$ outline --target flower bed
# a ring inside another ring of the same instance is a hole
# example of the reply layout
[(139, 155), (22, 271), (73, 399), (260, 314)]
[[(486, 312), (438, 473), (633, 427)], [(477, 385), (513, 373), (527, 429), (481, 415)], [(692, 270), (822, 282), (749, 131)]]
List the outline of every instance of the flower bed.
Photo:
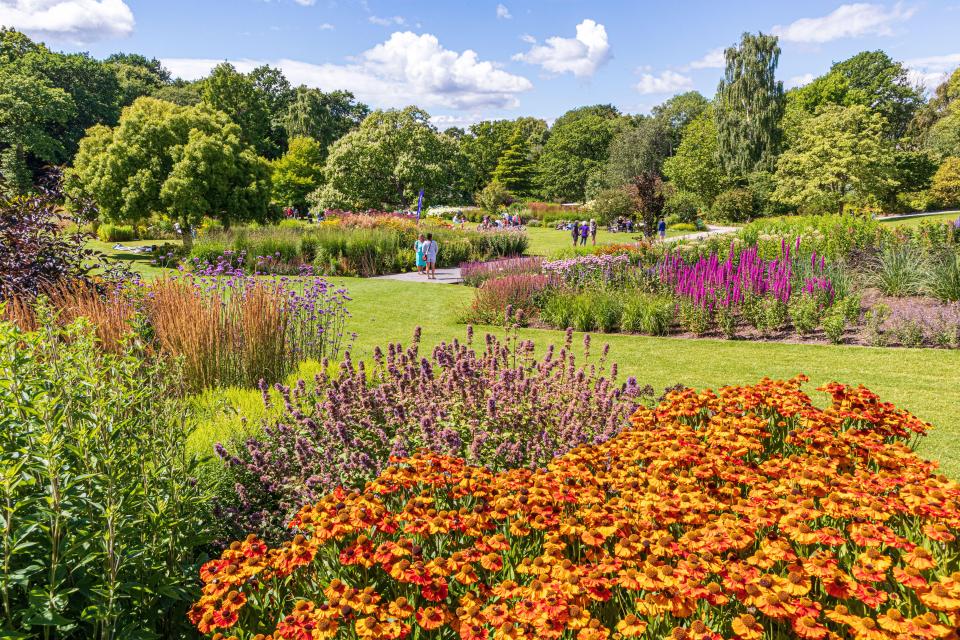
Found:
[(537, 256), (526, 257), (520, 256), (513, 256), (490, 261), (468, 262), (460, 263), (461, 277), (464, 283), (470, 286), (478, 286), (491, 278), (524, 273), (540, 273), (542, 264), (542, 258)]
[(631, 428), (605, 443), (579, 447), (541, 469), (496, 473), (452, 457), (423, 453), (400, 459), (361, 491), (338, 490), (299, 511), (290, 524), (296, 535), (273, 549), (251, 535), (202, 567), (203, 595), (188, 614), (202, 634), (234, 633), (246, 638), (399, 638), (430, 633), (437, 638), (630, 638), (718, 639), (723, 638), (951, 638), (960, 620), (960, 578), (955, 534), (960, 524), (960, 487), (910, 451), (905, 442), (930, 426), (863, 389), (830, 383), (831, 406), (820, 410), (800, 388), (801, 379), (703, 392), (673, 391), (657, 408), (636, 411)]

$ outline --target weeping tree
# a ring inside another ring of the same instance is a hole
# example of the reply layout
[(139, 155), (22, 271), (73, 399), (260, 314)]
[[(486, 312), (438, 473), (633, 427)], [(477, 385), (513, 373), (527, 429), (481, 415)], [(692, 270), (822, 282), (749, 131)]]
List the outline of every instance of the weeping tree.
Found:
[(735, 178), (745, 176), (756, 170), (773, 170), (780, 145), (781, 133), (779, 124), (784, 112), (785, 98), (782, 82), (774, 79), (780, 52), (777, 36), (744, 33), (738, 46), (727, 48), (725, 52), (726, 66), (725, 77), (719, 83), (714, 104), (714, 116), (717, 128), (719, 153), (722, 167), (728, 176)]

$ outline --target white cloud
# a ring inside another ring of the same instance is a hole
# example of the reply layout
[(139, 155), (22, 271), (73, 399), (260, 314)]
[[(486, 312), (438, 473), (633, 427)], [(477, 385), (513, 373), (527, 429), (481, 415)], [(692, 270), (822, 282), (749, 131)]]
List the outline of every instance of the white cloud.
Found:
[(311, 6), (315, 5), (317, 0), (294, 0), (295, 3), (300, 5), (303, 6)]
[[(345, 89), (352, 91), (359, 99), (378, 107), (398, 107), (410, 104), (455, 109), (510, 108), (518, 105), (517, 95), (534, 87), (527, 78), (506, 72), (491, 62), (479, 60), (475, 51), (465, 49), (462, 53), (444, 49), (434, 35), (396, 32), (386, 41), (364, 52), (348, 64), (316, 64), (295, 60), (229, 60), (241, 71), (246, 72), (264, 63), (281, 68), (293, 85), (304, 84), (326, 90)], [(204, 77), (221, 59), (163, 59), (163, 64), (175, 75), (189, 80)]]
[(924, 57), (906, 60), (904, 64), (908, 70), (908, 76), (913, 83), (923, 86), (926, 90), (931, 91), (944, 81), (952, 71), (960, 65), (960, 53)]
[(640, 80), (635, 87), (638, 92), (642, 94), (661, 94), (672, 93), (693, 88), (692, 78), (673, 71), (668, 70), (656, 75), (646, 73), (640, 74)]
[(529, 34), (523, 34), (520, 36), (520, 40), (526, 43), (530, 44), (534, 44), (537, 42), (536, 38)]
[(330, 23), (321, 23), (318, 28), (321, 30), (334, 30), (336, 26)]
[(701, 58), (692, 62), (687, 65), (686, 69), (705, 69), (724, 68), (726, 64), (724, 48), (720, 47), (712, 50), (707, 53)]
[(368, 22), (381, 26), (402, 26), (406, 24), (406, 19), (400, 16), (384, 17), (380, 17), (373, 15), (368, 17)]
[(794, 88), (803, 86), (813, 81), (816, 76), (812, 73), (808, 73), (790, 77), (785, 84), (787, 88)]
[(76, 44), (84, 44), (99, 40), (128, 36), (133, 30), (135, 22), (131, 8), (122, 0), (0, 0), (0, 24), (21, 30), (32, 36), (42, 39), (60, 40)]
[(442, 131), (451, 127), (459, 127), (465, 129), (474, 124), (484, 119), (484, 114), (474, 112), (461, 115), (440, 114), (431, 116), (430, 120), (433, 125)]
[(882, 4), (863, 3), (843, 4), (826, 16), (799, 19), (785, 26), (775, 25), (771, 31), (785, 41), (801, 43), (823, 43), (844, 38), (855, 38), (869, 35), (882, 36), (890, 36), (894, 33), (893, 26), (911, 18), (915, 12), (915, 8), (904, 8), (901, 2), (888, 9)]
[(498, 19), (511, 19), (512, 16), (509, 10), (504, 4), (501, 3), (496, 6), (496, 15)]
[(553, 73), (571, 73), (578, 77), (592, 76), (610, 57), (610, 48), (605, 26), (590, 19), (586, 19), (576, 25), (576, 38), (564, 38), (557, 36), (547, 38), (545, 44), (532, 46), (528, 52), (514, 55), (512, 59), (542, 66), (547, 71)]

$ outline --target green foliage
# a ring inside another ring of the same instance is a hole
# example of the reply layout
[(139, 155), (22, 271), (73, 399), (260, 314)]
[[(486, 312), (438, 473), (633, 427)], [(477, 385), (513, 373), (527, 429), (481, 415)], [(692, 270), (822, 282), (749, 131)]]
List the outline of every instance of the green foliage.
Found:
[(673, 190), (667, 197), (665, 203), (664, 211), (668, 218), (681, 223), (695, 224), (700, 217), (701, 203), (700, 198), (691, 193), (683, 191)]
[(62, 89), (53, 86), (43, 78), (28, 74), (11, 66), (0, 66), (0, 175), (2, 179), (0, 190), (7, 195), (18, 195), (26, 192), (32, 184), (32, 175), (27, 164), (29, 157), (48, 162), (60, 161), (64, 154), (64, 146), (57, 130), (66, 125), (75, 112), (74, 100)]
[(784, 94), (782, 82), (775, 79), (780, 52), (776, 36), (744, 33), (739, 45), (725, 49), (726, 69), (724, 79), (719, 83), (714, 104), (714, 118), (717, 126), (720, 163), (728, 177), (740, 177), (758, 169), (772, 169), (781, 144), (780, 122), (784, 109)]
[(794, 297), (791, 301), (789, 307), (789, 315), (795, 329), (801, 335), (806, 335), (814, 331), (817, 327), (820, 321), (821, 311), (819, 302), (815, 296), (802, 294)]
[(269, 67), (259, 67), (248, 74), (239, 73), (230, 63), (225, 62), (216, 66), (211, 73), (203, 82), (203, 101), (215, 109), (224, 113), (240, 128), (242, 141), (256, 150), (258, 154), (273, 158), (279, 155), (283, 147), (283, 130), (278, 118), (285, 113), (290, 97), (289, 85), (280, 72)]
[(632, 217), (634, 210), (635, 203), (627, 189), (621, 187), (617, 188), (608, 188), (600, 191), (590, 204), (592, 213), (599, 223), (609, 223), (619, 217)]
[(960, 254), (951, 253), (944, 256), (935, 263), (929, 274), (929, 292), (935, 297), (944, 302), (953, 302), (960, 301)]
[(869, 108), (884, 119), (884, 131), (887, 137), (892, 140), (899, 139), (905, 132), (919, 106), (923, 104), (923, 95), (910, 80), (907, 68), (901, 63), (893, 60), (883, 51), (865, 51), (843, 61), (834, 64), (831, 68), (831, 74), (837, 74), (846, 81), (847, 89), (844, 99), (843, 105), (860, 105)]
[(519, 127), (516, 127), (510, 139), (508, 146), (503, 152), (493, 173), (493, 181), (502, 185), (511, 193), (520, 198), (529, 197), (534, 191), (535, 169), (530, 148), (523, 130)]
[(960, 157), (960, 102), (953, 102), (948, 112), (931, 127), (926, 137), (925, 147), (933, 154), (942, 159), (948, 157)]
[(139, 97), (151, 95), (169, 83), (171, 79), (170, 72), (163, 67), (160, 61), (155, 58), (149, 59), (142, 55), (136, 54), (116, 53), (106, 58), (104, 62), (115, 74), (119, 83), (120, 95), (119, 99), (121, 106), (127, 106)]
[(401, 110), (374, 111), (355, 129), (336, 142), (331, 148), (325, 168), (327, 185), (310, 198), (313, 202), (324, 208), (344, 207), (355, 210), (407, 208), (416, 201), (419, 189), (425, 189), (425, 205), (449, 203), (453, 198), (458, 151), (455, 140), (439, 134), (429, 122), (429, 113), (414, 107)]
[(307, 137), (296, 137), (290, 139), (287, 152), (280, 158), (272, 162), (272, 197), (274, 202), (282, 206), (292, 206), (304, 213), (308, 207), (307, 196), (323, 183), (323, 148), (317, 140)]
[(369, 115), (369, 108), (364, 104), (356, 101), (352, 92), (342, 90), (327, 92), (302, 86), (297, 88), (283, 117), (283, 124), (287, 136), (291, 141), (295, 138), (309, 137), (318, 140), (325, 158), (329, 146), (355, 128)]
[(666, 176), (680, 191), (692, 194), (698, 198), (700, 206), (709, 208), (718, 194), (722, 191), (726, 182), (724, 174), (719, 162), (719, 152), (717, 128), (711, 111), (709, 109), (687, 125), (675, 154), (663, 163), (663, 171)]
[(82, 639), (89, 638), (176, 638), (188, 635), (184, 611), (195, 596), (201, 546), (208, 543), (210, 517), (205, 506), (211, 495), (195, 479), (198, 464), (184, 452), (187, 432), (182, 405), (176, 404), (178, 383), (168, 377), (170, 365), (144, 361), (134, 346), (118, 356), (104, 352), (85, 323), (55, 329), (44, 311), (40, 331), (26, 334), (8, 323), (0, 324), (0, 502), (3, 506), (0, 587), (0, 633), (6, 637)]
[(66, 192), (74, 203), (89, 197), (95, 202), (105, 220), (136, 223), (157, 212), (179, 221), (187, 229), (197, 225), (207, 215), (228, 225), (233, 222), (266, 218), (271, 187), (269, 164), (242, 142), (240, 129), (223, 114), (205, 106), (183, 107), (151, 98), (140, 98), (125, 110), (119, 124), (113, 130), (102, 126), (92, 128), (82, 143), (73, 166), (67, 175)]
[(603, 180), (608, 187), (620, 187), (629, 183), (637, 176), (648, 171), (660, 172), (664, 162), (673, 148), (672, 131), (666, 122), (656, 118), (641, 118), (634, 124), (622, 124), (611, 141), (608, 158), (603, 170)]
[(720, 193), (714, 201), (712, 209), (712, 214), (721, 220), (731, 222), (742, 222), (750, 220), (755, 215), (753, 194), (747, 188), (733, 188)]
[(709, 101), (697, 91), (687, 91), (673, 96), (661, 104), (654, 107), (651, 111), (653, 118), (667, 127), (669, 131), (670, 144), (667, 156), (674, 154), (680, 144), (686, 128), (689, 124), (702, 116), (709, 109)]
[(105, 242), (124, 242), (137, 239), (137, 235), (134, 229), (131, 225), (117, 225), (109, 223), (103, 223), (97, 229), (97, 236), (100, 241)]
[(960, 207), (960, 157), (949, 157), (941, 164), (932, 178), (930, 190), (930, 195), (939, 206), (946, 207)]
[(497, 180), (493, 180), (480, 192), (475, 197), (475, 201), (480, 208), (491, 215), (496, 215), (504, 208), (513, 202), (513, 198), (509, 190)]
[(847, 324), (847, 319), (843, 313), (832, 309), (822, 320), (823, 329), (825, 334), (832, 344), (842, 344)]
[(631, 291), (625, 297), (621, 325), (622, 331), (641, 333), (656, 336), (662, 336), (668, 333), (673, 323), (675, 302), (671, 296), (650, 295), (639, 291)]
[(569, 202), (584, 200), (588, 176), (607, 159), (610, 143), (614, 135), (618, 114), (612, 107), (604, 106), (582, 108), (567, 112), (555, 122), (538, 163), (539, 182), (545, 196), (551, 199)]
[(638, 175), (631, 186), (631, 194), (635, 200), (635, 206), (641, 215), (644, 233), (648, 237), (653, 237), (656, 232), (656, 226), (663, 213), (665, 204), (665, 189), (659, 174), (649, 171)]
[(869, 282), (883, 293), (892, 296), (910, 296), (922, 293), (927, 276), (928, 266), (924, 255), (908, 245), (900, 244), (891, 244), (883, 247), (881, 251), (871, 262), (867, 277)]
[(796, 143), (781, 156), (777, 164), (775, 199), (810, 212), (842, 211), (847, 205), (862, 206), (876, 201), (895, 185), (890, 147), (883, 135), (885, 123), (883, 117), (863, 106), (845, 107), (831, 105), (821, 108), (818, 115), (809, 120)]

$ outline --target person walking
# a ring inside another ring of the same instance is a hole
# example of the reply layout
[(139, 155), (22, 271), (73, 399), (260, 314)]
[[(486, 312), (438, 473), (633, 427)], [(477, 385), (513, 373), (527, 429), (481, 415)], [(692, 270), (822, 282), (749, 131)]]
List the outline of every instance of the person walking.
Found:
[(578, 243), (580, 229), (579, 228), (579, 221), (573, 221), (571, 228), (571, 234), (573, 242), (573, 246), (576, 247)]
[(419, 274), (423, 274), (426, 267), (426, 258), (424, 250), (425, 240), (425, 236), (421, 233), (416, 241), (414, 246), (415, 252), (416, 267)]
[(438, 243), (432, 239), (432, 233), (427, 233), (426, 240), (424, 247), (424, 251), (426, 260), (426, 266), (429, 279), (436, 279), (436, 265), (438, 250)]
[(580, 245), (585, 247), (587, 240), (590, 231), (587, 221), (582, 221), (580, 228)]
[(593, 247), (596, 245), (596, 238), (598, 229), (597, 224), (595, 219), (591, 219), (589, 225), (589, 229)]
[(661, 242), (665, 240), (667, 226), (664, 219), (660, 217), (657, 228), (659, 236)]

